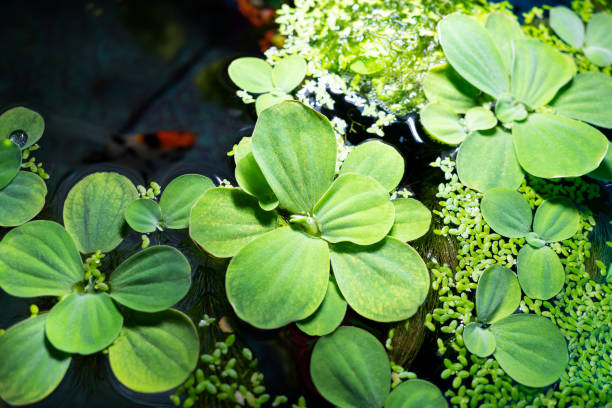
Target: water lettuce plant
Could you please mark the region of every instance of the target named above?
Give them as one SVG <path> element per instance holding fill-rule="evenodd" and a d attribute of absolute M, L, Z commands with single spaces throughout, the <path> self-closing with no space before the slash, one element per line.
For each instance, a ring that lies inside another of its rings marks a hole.
<path fill-rule="evenodd" d="M 231 257 L 226 276 L 227 297 L 240 318 L 259 328 L 275 328 L 315 316 L 299 326 L 314 334 L 330 332 L 339 324 L 347 304 L 362 316 L 377 321 L 395 321 L 410 317 L 424 300 L 429 288 L 429 273 L 420 255 L 404 239 L 413 239 L 428 231 L 431 214 L 415 200 L 390 200 L 389 192 L 400 183 L 404 167 L 403 159 L 395 149 L 379 141 L 368 142 L 359 146 L 348 156 L 336 177 L 336 139 L 330 122 L 322 115 L 298 102 L 288 101 L 273 106 L 260 113 L 251 141 L 244 141 L 236 149 L 236 177 L 241 189 L 220 187 L 207 190 L 191 210 L 190 235 L 204 250 L 217 257 Z M 334 281 L 330 282 L 330 260 Z"/>

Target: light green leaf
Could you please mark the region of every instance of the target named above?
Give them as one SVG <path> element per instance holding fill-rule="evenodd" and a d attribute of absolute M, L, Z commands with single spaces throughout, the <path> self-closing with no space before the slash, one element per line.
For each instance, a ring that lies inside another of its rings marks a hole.
<path fill-rule="evenodd" d="M 110 288 L 110 296 L 121 304 L 135 310 L 146 312 L 157 312 L 169 308 L 185 296 L 189 289 L 191 281 L 191 271 L 190 264 L 182 253 L 174 248 L 167 246 L 152 246 L 131 256 L 126 260 L 111 274 L 109 282 Z"/>
<path fill-rule="evenodd" d="M 172 309 L 153 314 L 145 313 L 134 313 L 127 318 L 124 326 L 116 340 L 109 348 L 109 360 L 111 369 L 118 380 L 128 388 L 134 391 L 144 393 L 157 393 L 166 391 L 176 387 L 183 383 L 196 367 L 198 360 L 200 347 L 197 331 L 191 320 L 181 312 Z"/>
<path fill-rule="evenodd" d="M 162 215 L 162 211 L 159 205 L 156 201 L 149 199 L 142 198 L 133 201 L 126 209 L 125 214 L 125 219 L 130 227 L 135 231 L 141 233 L 149 233 L 155 231 L 161 227 Z"/>
<path fill-rule="evenodd" d="M 383 60 L 379 58 L 375 57 L 358 57 L 349 67 L 351 71 L 361 75 L 369 75 L 374 74 L 383 70 L 386 66 Z"/>
<path fill-rule="evenodd" d="M 495 338 L 492 332 L 487 328 L 482 328 L 478 323 L 472 322 L 465 327 L 463 334 L 463 340 L 467 349 L 473 354 L 479 357 L 485 358 L 492 354 L 495 349 Z"/>
<path fill-rule="evenodd" d="M 579 49 L 583 47 L 585 35 L 585 30 L 583 22 L 578 15 L 568 8 L 563 6 L 559 6 L 550 8 L 550 14 L 549 23 L 554 32 L 564 41 L 573 47 Z"/>
<path fill-rule="evenodd" d="M 511 94 L 519 101 L 534 109 L 541 107 L 551 101 L 557 93 L 576 73 L 576 67 L 572 58 L 560 52 L 556 49 L 535 39 L 521 39 L 514 41 L 515 56 L 511 78 Z"/>
<path fill-rule="evenodd" d="M 571 238 L 578 230 L 580 226 L 580 215 L 574 203 L 568 199 L 563 197 L 554 197 L 543 202 L 538 208 L 535 214 L 533 225 L 533 231 L 547 242 L 551 242 L 562 241 Z"/>
<path fill-rule="evenodd" d="M 251 142 L 252 138 L 250 137 L 243 137 L 240 141 L 236 146 L 234 150 L 234 159 L 236 166 L 240 161 L 240 160 L 248 154 L 252 152 L 251 146 Z"/>
<path fill-rule="evenodd" d="M 546 300 L 551 298 L 561 291 L 564 285 L 565 279 L 565 273 L 561 262 L 556 254 L 551 248 L 544 246 L 536 249 L 530 245 L 524 245 L 518 253 L 517 262 L 518 278 L 521 286 L 526 295 L 532 298 L 537 299 Z"/>
<path fill-rule="evenodd" d="M 608 150 L 606 155 L 601 163 L 597 169 L 589 173 L 588 172 L 588 176 L 596 180 L 605 181 L 603 182 L 608 182 L 612 181 L 612 149 L 609 141 Z"/>
<path fill-rule="evenodd" d="M 20 171 L 9 185 L 0 190 L 0 206 L 3 210 L 0 213 L 0 227 L 11 227 L 20 225 L 32 219 L 44 208 L 47 189 L 45 182 L 37 175 L 33 173 L 24 171 Z"/>
<path fill-rule="evenodd" d="M 509 269 L 500 265 L 493 265 L 486 269 L 480 277 L 476 293 L 476 304 L 478 321 L 491 324 L 513 313 L 519 306 L 521 299 L 521 289 L 516 275 Z"/>
<path fill-rule="evenodd" d="M 526 121 L 515 123 L 512 131 L 517 157 L 524 170 L 537 177 L 544 178 L 577 177 L 589 173 L 597 168 L 607 152 L 608 142 L 606 137 L 596 129 L 584 123 L 560 116 L 542 113 L 530 114 Z"/>
<path fill-rule="evenodd" d="M 257 198 L 262 209 L 269 211 L 277 207 L 279 203 L 255 159 L 252 153 L 249 153 L 239 161 L 236 167 L 235 174 L 236 179 L 240 187 L 249 194 Z"/>
<path fill-rule="evenodd" d="M 442 19 L 438 26 L 438 33 L 445 56 L 453 67 L 460 75 L 477 88 L 490 95 L 496 97 L 509 90 L 509 80 L 501 53 L 494 40 L 487 30 L 476 19 L 460 14 L 452 14 Z"/>
<path fill-rule="evenodd" d="M 172 180 L 164 190 L 161 196 L 159 203 L 162 211 L 164 222 L 166 227 L 172 229 L 181 229 L 188 228 L 191 209 L 195 203 L 207 190 L 215 187 L 214 183 L 207 177 L 196 174 L 184 174 Z"/>
<path fill-rule="evenodd" d="M 411 198 L 399 198 L 392 201 L 395 209 L 395 220 L 392 229 L 388 234 L 404 242 L 414 240 L 420 238 L 429 231 L 431 223 L 431 212 L 420 202 Z"/>
<path fill-rule="evenodd" d="M 390 192 L 397 187 L 403 177 L 405 164 L 402 156 L 394 147 L 378 140 L 374 140 L 359 144 L 346 158 L 340 170 L 340 174 L 353 173 L 372 177 Z"/>
<path fill-rule="evenodd" d="M 0 117 L 0 140 L 9 139 L 11 135 L 14 131 L 22 131 L 26 133 L 27 139 L 23 145 L 20 144 L 21 149 L 25 149 L 33 145 L 41 138 L 45 128 L 44 120 L 38 113 L 23 107 L 15 107 L 4 112 Z"/>
<path fill-rule="evenodd" d="M 283 58 L 272 70 L 272 81 L 277 88 L 287 93 L 289 93 L 295 89 L 303 80 L 306 75 L 307 66 L 306 62 L 302 57 L 295 55 Z"/>
<path fill-rule="evenodd" d="M 9 328 L 4 334 L 0 335 L 0 398 L 9 404 L 16 406 L 28 405 L 39 401 L 48 396 L 59 385 L 68 369 L 71 361 L 71 356 L 56 349 L 45 339 L 45 325 L 47 314 L 41 314 L 22 321 Z"/>
<path fill-rule="evenodd" d="M 314 209 L 314 214 L 321 230 L 321 238 L 331 242 L 349 241 L 361 245 L 369 245 L 379 241 L 385 237 L 393 225 L 395 217 L 394 207 L 389 199 L 389 195 L 386 189 L 371 177 L 348 173 L 339 176 L 317 204 Z"/>
<path fill-rule="evenodd" d="M 589 21 L 586 28 L 586 38 L 585 43 L 586 47 L 584 50 L 585 54 L 590 61 L 599 66 L 607 66 L 612 64 L 612 37 L 610 34 L 610 28 L 612 25 L 612 14 L 608 12 L 601 12 L 593 15 Z"/>
<path fill-rule="evenodd" d="M 497 119 L 493 113 L 489 110 L 482 107 L 474 107 L 467 111 L 465 117 L 466 126 L 470 131 L 485 130 L 493 128 L 497 123 Z"/>
<path fill-rule="evenodd" d="M 281 207 L 295 214 L 310 213 L 315 205 L 331 185 L 335 172 L 337 147 L 334 131 L 329 121 L 322 115 L 298 102 L 290 101 L 278 104 L 266 110 L 260 115 L 255 127 L 252 142 L 252 150 L 258 164 L 279 201 Z"/>
<path fill-rule="evenodd" d="M 70 190 L 64 204 L 63 216 L 65 228 L 72 236 L 80 252 L 87 254 L 97 251 L 109 252 L 118 246 L 123 240 L 127 232 L 124 216 L 127 207 L 138 197 L 138 193 L 132 182 L 124 176 L 117 173 L 102 172 L 89 175 L 80 181 Z"/>
<path fill-rule="evenodd" d="M 499 126 L 491 130 L 474 132 L 467 137 L 460 147 L 457 156 L 457 168 L 458 176 L 462 183 L 469 187 L 478 191 L 485 192 L 493 188 L 502 187 L 514 190 L 521 185 L 524 175 L 517 158 L 511 134 Z"/>
<path fill-rule="evenodd" d="M 583 51 L 588 60 L 596 65 L 602 67 L 606 67 L 612 64 L 612 50 L 610 49 L 597 46 L 586 46 Z"/>
<path fill-rule="evenodd" d="M 277 216 L 276 212 L 267 212 L 261 209 L 255 198 L 238 189 L 218 187 L 209 190 L 197 201 L 192 210 L 190 220 L 190 235 L 204 250 L 217 257 L 232 257 L 243 247 L 257 237 L 276 228 Z"/>
<path fill-rule="evenodd" d="M 428 270 L 419 254 L 409 245 L 393 237 L 387 237 L 382 241 L 376 244 L 364 247 L 349 243 L 342 243 L 332 246 L 331 255 L 332 267 L 339 287 L 348 304 L 359 314 L 371 320 L 386 322 L 403 320 L 412 316 L 423 302 L 428 292 L 430 283 Z"/>
<path fill-rule="evenodd" d="M 46 325 L 46 335 L 53 346 L 65 352 L 87 355 L 100 351 L 112 343 L 119 333 L 123 323 L 123 317 L 109 296 L 105 293 L 90 294 L 72 293 L 55 305 L 48 314 Z"/>
<path fill-rule="evenodd" d="M 342 296 L 340 291 L 334 278 L 330 277 L 325 297 L 318 309 L 310 316 L 304 320 L 297 322 L 298 328 L 308 335 L 315 336 L 324 336 L 334 331 L 343 321 L 347 308 L 347 304 Z"/>
<path fill-rule="evenodd" d="M 513 41 L 524 37 L 522 30 L 517 20 L 513 16 L 503 13 L 491 13 L 487 18 L 485 26 L 498 46 L 508 75 L 511 73 L 514 54 Z"/>
<path fill-rule="evenodd" d="M 262 111 L 274 105 L 288 100 L 294 99 L 289 95 L 282 93 L 266 93 L 258 96 L 255 102 L 256 112 L 257 115 L 260 115 Z"/>
<path fill-rule="evenodd" d="M 543 387 L 549 385 L 558 380 L 565 370 L 568 360 L 567 346 L 564 337 L 558 328 L 547 318 L 530 314 L 514 314 L 494 324 L 490 328 L 496 338 L 496 348 L 494 356 L 504 371 L 517 382 L 530 387 Z"/>
<path fill-rule="evenodd" d="M 228 69 L 228 73 L 231 80 L 240 88 L 253 93 L 263 93 L 272 91 L 274 87 L 272 80 L 272 67 L 263 59 L 251 57 L 244 57 L 233 60 Z"/>
<path fill-rule="evenodd" d="M 326 400 L 340 408 L 381 408 L 389 393 L 391 378 L 389 361 L 385 350 L 380 342 L 371 334 L 360 328 L 348 326 L 344 326 L 339 328 L 333 333 L 319 339 L 314 348 L 310 365 L 311 377 L 316 388 Z"/>
<path fill-rule="evenodd" d="M 22 161 L 22 153 L 20 148 L 14 143 L 7 139 L 0 141 L 0 190 L 9 184 L 13 180 L 20 170 Z"/>
<path fill-rule="evenodd" d="M 20 297 L 55 296 L 61 296 L 71 292 L 75 283 L 84 280 L 84 271 L 80 255 L 72 239 L 60 224 L 49 221 L 33 221 L 8 232 L 0 244 L 0 287 L 9 294 Z"/>
<path fill-rule="evenodd" d="M 461 122 L 458 114 L 454 112 L 451 108 L 441 103 L 430 103 L 421 109 L 420 114 L 421 123 L 429 135 L 436 141 L 447 144 L 456 145 L 462 142 L 467 137 L 467 130 Z"/>
<path fill-rule="evenodd" d="M 529 115 L 524 104 L 514 99 L 512 95 L 508 93 L 503 93 L 498 99 L 495 105 L 495 116 L 503 123 L 510 123 L 514 121 L 520 121 L 525 119 Z"/>
<path fill-rule="evenodd" d="M 282 227 L 257 238 L 242 248 L 230 262 L 226 276 L 226 288 L 228 299 L 239 317 L 257 328 L 268 329 L 278 328 L 292 322 L 301 320 L 313 314 L 324 299 L 329 279 L 329 248 L 324 241 L 288 227 Z"/>
<path fill-rule="evenodd" d="M 480 91 L 464 79 L 448 64 L 443 64 L 429 70 L 425 76 L 423 82 L 423 90 L 429 102 L 439 102 L 449 107 L 457 113 L 465 113 L 471 108 L 477 105 Z"/>
<path fill-rule="evenodd" d="M 418 379 L 412 379 L 404 382 L 392 391 L 385 402 L 385 408 L 448 408 L 448 403 L 437 386 L 427 381 Z"/>
<path fill-rule="evenodd" d="M 560 92 L 550 105 L 554 108 L 556 114 L 578 120 L 584 121 L 600 127 L 608 128 L 612 128 L 612 115 L 609 115 L 606 109 L 602 109 L 603 106 L 612 106 L 612 78 L 608 75 L 597 72 L 587 72 L 576 75 L 572 81 L 565 87 Z"/>
<path fill-rule="evenodd" d="M 531 231 L 532 217 L 532 211 L 526 199 L 519 192 L 505 188 L 496 188 L 487 191 L 481 202 L 480 208 L 485 221 L 490 225 L 493 230 L 499 234 L 509 238 L 520 238 L 524 237 Z"/>

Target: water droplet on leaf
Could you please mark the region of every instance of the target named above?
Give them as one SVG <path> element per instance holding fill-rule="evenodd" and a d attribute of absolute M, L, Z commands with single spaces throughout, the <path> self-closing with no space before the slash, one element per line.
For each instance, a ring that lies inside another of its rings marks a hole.
<path fill-rule="evenodd" d="M 9 139 L 10 140 L 21 148 L 22 148 L 26 145 L 28 138 L 28 136 L 26 132 L 22 130 L 15 130 L 10 134 Z"/>

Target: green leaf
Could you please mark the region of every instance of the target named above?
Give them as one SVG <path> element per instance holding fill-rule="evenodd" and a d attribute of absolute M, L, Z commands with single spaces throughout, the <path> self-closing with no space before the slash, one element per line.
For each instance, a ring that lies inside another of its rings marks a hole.
<path fill-rule="evenodd" d="M 379 58 L 375 57 L 358 57 L 349 67 L 351 71 L 361 75 L 369 75 L 374 74 L 383 70 L 386 66 L 383 60 Z"/>
<path fill-rule="evenodd" d="M 278 328 L 292 322 L 301 320 L 313 314 L 324 299 L 329 279 L 329 249 L 324 241 L 288 227 L 282 227 L 257 238 L 242 248 L 230 262 L 226 276 L 226 289 L 228 298 L 238 316 L 257 328 L 268 329 Z"/>
<path fill-rule="evenodd" d="M 20 170 L 22 161 L 22 153 L 20 148 L 14 143 L 7 139 L 0 141 L 0 190 L 9 184 L 13 180 Z"/>
<path fill-rule="evenodd" d="M 495 105 L 495 116 L 503 123 L 510 123 L 514 121 L 520 121 L 526 119 L 528 115 L 527 109 L 524 104 L 514 99 L 512 95 L 508 93 L 503 93 L 498 99 Z"/>
<path fill-rule="evenodd" d="M 106 293 L 86 294 L 72 293 L 55 305 L 48 314 L 46 325 L 46 335 L 53 346 L 65 352 L 87 355 L 100 351 L 112 343 L 119 333 L 123 323 L 123 317 L 111 299 Z"/>
<path fill-rule="evenodd" d="M 261 209 L 255 198 L 238 189 L 219 187 L 208 190 L 197 202 L 192 209 L 190 221 L 190 235 L 204 250 L 217 257 L 231 257 L 237 254 L 240 249 L 257 237 L 276 228 L 277 224 L 277 214 L 273 212 L 267 212 Z"/>
<path fill-rule="evenodd" d="M 478 96 L 480 91 L 464 79 L 448 64 L 443 64 L 429 70 L 425 76 L 423 82 L 423 90 L 429 102 L 439 102 L 449 107 L 454 111 L 458 113 L 464 113 L 478 104 Z"/>
<path fill-rule="evenodd" d="M 610 36 L 610 28 L 612 25 L 612 14 L 608 12 L 601 12 L 593 15 L 589 21 L 586 28 L 586 46 L 584 50 L 585 54 L 590 61 L 599 66 L 607 66 L 612 64 L 612 36 Z"/>
<path fill-rule="evenodd" d="M 418 379 L 412 379 L 404 382 L 392 391 L 385 402 L 385 408 L 448 408 L 448 403 L 437 386 L 427 381 Z"/>
<path fill-rule="evenodd" d="M 362 329 L 356 327 L 344 326 L 339 328 L 333 333 L 318 339 L 313 351 L 310 366 L 311 377 L 314 384 L 323 397 L 331 403 L 340 408 L 381 408 L 389 393 L 391 379 L 390 372 L 390 365 L 386 352 L 382 345 L 374 336 Z"/>
<path fill-rule="evenodd" d="M 393 225 L 395 217 L 394 207 L 390 200 L 387 190 L 371 177 L 348 173 L 339 176 L 317 204 L 314 209 L 314 214 L 321 230 L 321 238 L 333 243 L 345 241 L 349 241 L 361 245 L 369 245 L 379 241 L 385 237 Z"/>
<path fill-rule="evenodd" d="M 273 210 L 278 206 L 279 202 L 264 176 L 252 153 L 249 153 L 239 161 L 236 167 L 235 174 L 236 179 L 240 187 L 249 194 L 257 198 L 261 208 L 267 211 Z"/>
<path fill-rule="evenodd" d="M 252 139 L 252 150 L 258 164 L 279 201 L 281 207 L 295 214 L 310 213 L 315 205 L 331 185 L 335 172 L 337 148 L 335 135 L 329 121 L 322 115 L 298 102 L 290 101 L 275 105 L 262 113 L 256 124 Z"/>
<path fill-rule="evenodd" d="M 84 279 L 84 271 L 80 255 L 72 239 L 60 224 L 49 221 L 33 221 L 8 232 L 0 243 L 0 285 L 4 291 L 14 296 L 23 297 L 52 296 L 61 296 L 72 292 L 74 284 Z"/>
<path fill-rule="evenodd" d="M 428 270 L 419 254 L 409 245 L 393 237 L 386 237 L 382 242 L 368 246 L 360 246 L 350 243 L 342 243 L 332 246 L 331 253 L 332 267 L 339 287 L 348 304 L 359 314 L 371 320 L 386 322 L 403 320 L 413 315 L 424 301 L 428 292 L 430 283 Z"/>
<path fill-rule="evenodd" d="M 157 312 L 169 308 L 185 296 L 189 289 L 191 281 L 191 266 L 183 254 L 174 248 L 167 246 L 152 246 L 131 256 L 126 260 L 112 273 L 109 281 L 111 297 L 121 304 L 135 310 L 146 312 Z"/>
<path fill-rule="evenodd" d="M 554 197 L 543 202 L 538 208 L 535 214 L 533 225 L 533 231 L 547 242 L 553 242 L 562 241 L 570 238 L 579 230 L 580 224 L 580 215 L 574 203 L 568 199 L 563 197 Z"/>
<path fill-rule="evenodd" d="M 23 107 L 15 107 L 4 112 L 0 117 L 0 140 L 8 139 L 14 131 L 24 131 L 27 135 L 27 140 L 21 149 L 25 149 L 33 145 L 41 138 L 45 128 L 44 120 L 41 115 L 33 111 Z"/>
<path fill-rule="evenodd" d="M 608 149 L 606 155 L 601 163 L 597 169 L 589 173 L 588 172 L 588 176 L 596 180 L 605 181 L 603 182 L 608 182 L 612 181 L 612 149 L 609 142 Z"/>
<path fill-rule="evenodd" d="M 198 336 L 196 328 L 190 319 L 181 312 L 172 309 L 153 314 L 145 313 L 134 313 L 127 318 L 123 328 L 116 340 L 109 348 L 109 360 L 111 369 L 118 380 L 128 388 L 134 391 L 144 393 L 155 393 L 167 391 L 178 386 L 184 382 L 196 367 L 200 349 Z"/>
<path fill-rule="evenodd" d="M 289 93 L 295 89 L 303 80 L 306 75 L 307 66 L 306 62 L 302 57 L 295 55 L 283 58 L 272 70 L 272 81 L 277 88 L 287 93 Z"/>
<path fill-rule="evenodd" d="M 47 340 L 45 336 L 45 325 L 47 314 L 41 314 L 20 322 L 9 328 L 4 334 L 0 335 L 0 398 L 12 406 L 20 406 L 35 403 L 45 398 L 59 385 L 68 369 L 71 361 L 71 356 L 55 349 Z"/>
<path fill-rule="evenodd" d="M 102 172 L 89 175 L 80 181 L 70 190 L 64 204 L 63 217 L 66 230 L 72 235 L 80 252 L 87 254 L 97 251 L 109 252 L 118 246 L 123 240 L 127 232 L 124 216 L 127 207 L 138 197 L 138 193 L 132 182 L 124 176 L 117 173 Z"/>
<path fill-rule="evenodd" d="M 522 30 L 516 19 L 512 16 L 504 13 L 491 13 L 487 18 L 485 26 L 496 43 L 499 49 L 508 75 L 511 73 L 514 54 L 513 41 L 524 37 Z"/>
<path fill-rule="evenodd" d="M 272 106 L 280 103 L 284 101 L 290 100 L 294 99 L 291 96 L 284 93 L 266 93 L 258 96 L 255 102 L 256 112 L 257 115 L 260 115 L 262 111 Z"/>
<path fill-rule="evenodd" d="M 47 188 L 45 182 L 37 175 L 33 173 L 24 171 L 20 171 L 9 185 L 0 190 L 0 206 L 3 210 L 0 213 L 0 227 L 11 227 L 21 225 L 35 217 L 43 208 L 45 204 L 45 199 L 47 192 Z"/>
<path fill-rule="evenodd" d="M 612 64 L 612 50 L 605 48 L 597 46 L 588 46 L 583 50 L 586 57 L 594 64 L 601 67 L 606 67 Z"/>
<path fill-rule="evenodd" d="M 142 198 L 133 201 L 126 209 L 125 214 L 125 218 L 129 226 L 135 231 L 141 233 L 149 233 L 161 228 L 162 215 L 162 211 L 158 203 L 150 199 Z"/>
<path fill-rule="evenodd" d="M 509 90 L 509 80 L 502 55 L 494 40 L 487 30 L 476 19 L 460 14 L 452 14 L 442 19 L 438 26 L 438 33 L 445 56 L 453 67 L 460 75 L 477 88 L 490 95 L 496 97 Z"/>
<path fill-rule="evenodd" d="M 568 8 L 563 6 L 559 6 L 550 8 L 550 14 L 549 23 L 554 32 L 564 41 L 573 47 L 579 49 L 583 47 L 585 36 L 585 30 L 583 22 L 578 15 Z"/>
<path fill-rule="evenodd" d="M 244 57 L 233 60 L 228 69 L 228 73 L 231 80 L 240 88 L 253 93 L 263 93 L 272 91 L 274 87 L 272 80 L 272 67 L 263 59 L 251 57 Z"/>
<path fill-rule="evenodd" d="M 524 175 L 517 158 L 511 134 L 499 126 L 491 130 L 474 132 L 467 137 L 460 147 L 457 156 L 457 168 L 458 176 L 463 184 L 478 191 L 485 192 L 493 188 L 502 187 L 514 190 L 521 185 Z"/>
<path fill-rule="evenodd" d="M 389 191 L 394 190 L 398 185 L 403 177 L 405 164 L 402 156 L 394 147 L 378 140 L 374 140 L 359 144 L 347 157 L 343 163 L 339 174 L 354 173 L 372 177 Z"/>
<path fill-rule="evenodd" d="M 512 132 L 518 159 L 525 171 L 537 177 L 544 178 L 577 177 L 589 173 L 597 168 L 607 152 L 608 140 L 602 133 L 587 124 L 564 117 L 542 113 L 530 114 L 526 121 L 514 123 Z"/>
<path fill-rule="evenodd" d="M 557 255 L 551 248 L 544 246 L 537 249 L 529 245 L 524 245 L 518 253 L 517 262 L 518 278 L 521 286 L 526 295 L 532 298 L 537 299 L 546 300 L 551 298 L 561 291 L 564 285 L 565 279 L 565 273 L 562 265 Z"/>
<path fill-rule="evenodd" d="M 521 39 L 514 41 L 515 56 L 511 78 L 511 94 L 519 101 L 534 109 L 544 106 L 553 99 L 557 92 L 576 74 L 576 67 L 572 58 L 560 52 L 556 49 L 535 39 Z"/>
<path fill-rule="evenodd" d="M 346 313 L 347 305 L 334 279 L 330 277 L 325 297 L 323 301 L 319 307 L 312 315 L 305 319 L 297 322 L 298 328 L 308 335 L 315 336 L 324 336 L 334 331 L 342 322 Z"/>
<path fill-rule="evenodd" d="M 565 87 L 561 91 L 551 104 L 554 108 L 556 114 L 578 120 L 581 120 L 603 128 L 612 128 L 612 115 L 607 114 L 607 110 L 601 108 L 604 106 L 612 106 L 612 78 L 608 75 L 597 72 L 587 72 L 576 75 L 572 81 Z"/>
<path fill-rule="evenodd" d="M 527 200 L 519 192 L 505 188 L 496 188 L 487 191 L 481 202 L 481 211 L 485 220 L 495 232 L 509 238 L 520 238 L 525 237 L 531 231 L 532 217 L 532 211 Z"/>
<path fill-rule="evenodd" d="M 521 299 L 521 289 L 516 275 L 509 269 L 500 265 L 493 265 L 486 269 L 480 277 L 476 293 L 476 304 L 478 321 L 491 324 L 513 313 L 519 306 Z"/>
<path fill-rule="evenodd" d="M 514 314 L 492 325 L 489 329 L 495 334 L 496 346 L 494 356 L 504 371 L 517 382 L 530 387 L 543 387 L 549 385 L 558 380 L 565 370 L 568 360 L 567 345 L 561 332 L 550 320 L 544 317 L 528 314 Z"/>
<path fill-rule="evenodd" d="M 196 174 L 184 174 L 172 180 L 164 190 L 161 196 L 159 203 L 162 211 L 164 222 L 167 228 L 174 229 L 184 229 L 189 227 L 189 218 L 191 210 L 196 201 L 208 190 L 215 187 L 214 183 L 207 177 Z"/>
<path fill-rule="evenodd" d="M 414 199 L 408 198 L 399 198 L 392 201 L 395 209 L 395 221 L 389 235 L 405 242 L 414 240 L 423 236 L 429 231 L 431 223 L 431 212 L 420 202 Z"/>
<path fill-rule="evenodd" d="M 487 328 L 481 328 L 479 324 L 471 321 L 465 328 L 463 332 L 463 340 L 468 351 L 477 356 L 484 358 L 490 356 L 495 350 L 496 343 L 495 342 L 495 338 L 492 332 Z"/>
<path fill-rule="evenodd" d="M 497 123 L 497 119 L 493 113 L 489 110 L 482 107 L 474 107 L 467 111 L 465 117 L 466 126 L 470 131 L 485 130 L 493 128 Z"/>
<path fill-rule="evenodd" d="M 251 142 L 252 138 L 250 137 L 243 137 L 240 141 L 236 146 L 234 150 L 234 159 L 236 166 L 242 158 L 246 157 L 246 155 L 252 152 L 251 146 Z"/>
<path fill-rule="evenodd" d="M 421 123 L 429 135 L 435 140 L 439 142 L 452 145 L 456 145 L 462 142 L 467 137 L 467 130 L 461 122 L 458 114 L 451 108 L 441 103 L 430 103 L 421 109 L 420 114 Z"/>

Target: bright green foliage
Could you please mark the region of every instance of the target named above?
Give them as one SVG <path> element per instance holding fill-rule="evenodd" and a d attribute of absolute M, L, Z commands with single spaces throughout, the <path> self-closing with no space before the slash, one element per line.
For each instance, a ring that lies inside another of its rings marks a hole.
<path fill-rule="evenodd" d="M 583 23 L 579 16 L 567 7 L 559 6 L 550 9 L 550 25 L 560 38 L 575 48 L 581 48 L 584 44 L 585 31 Z"/>
<path fill-rule="evenodd" d="M 15 177 L 21 167 L 22 157 L 20 148 L 14 143 L 7 139 L 5 139 L 0 141 L 0 191 L 10 183 Z"/>
<path fill-rule="evenodd" d="M 395 221 L 389 235 L 405 242 L 414 240 L 423 236 L 429 231 L 431 223 L 431 214 L 430 210 L 417 200 L 410 198 L 399 198 L 392 201 L 395 209 Z"/>
<path fill-rule="evenodd" d="M 476 306 L 478 313 L 478 320 L 483 323 L 488 324 L 492 324 L 509 315 L 515 312 L 519 305 L 521 298 L 521 290 L 515 274 L 509 269 L 499 265 L 494 265 L 485 270 L 482 274 L 478 282 L 478 287 L 476 293 Z"/>
<path fill-rule="evenodd" d="M 466 137 L 468 132 L 464 125 L 460 121 L 460 116 L 450 107 L 440 102 L 435 102 L 427 105 L 420 111 L 420 118 L 423 125 L 433 139 L 440 142 L 453 145 L 460 144 Z"/>
<path fill-rule="evenodd" d="M 304 332 L 312 336 L 324 336 L 334 331 L 341 323 L 344 318 L 347 308 L 347 303 L 342 296 L 335 279 L 330 277 L 325 297 L 323 301 L 315 312 L 304 320 L 297 322 L 297 326 Z"/>
<path fill-rule="evenodd" d="M 598 168 L 592 172 L 587 175 L 596 180 L 605 181 L 603 182 L 608 182 L 612 181 L 612 149 L 610 149 L 610 142 L 608 151 L 602 162 Z"/>
<path fill-rule="evenodd" d="M 517 258 L 517 264 L 518 278 L 524 291 L 529 297 L 537 299 L 549 299 L 561 291 L 565 282 L 565 275 L 563 267 L 557 255 L 550 247 L 544 246 L 537 248 L 531 245 L 525 245 L 519 252 Z"/>
<path fill-rule="evenodd" d="M 433 408 L 448 408 L 448 403 L 438 388 L 430 382 L 418 379 L 412 379 L 403 383 L 393 390 L 388 397 L 385 403 L 385 408 L 420 408 L 424 407 Z"/>
<path fill-rule="evenodd" d="M 523 33 L 519 24 L 514 18 L 508 18 L 508 15 L 500 13 L 491 13 L 486 20 L 485 27 L 490 34 L 500 50 L 506 71 L 507 75 L 513 70 L 513 57 L 516 53 L 513 49 L 513 41 L 523 38 Z"/>
<path fill-rule="evenodd" d="M 545 201 L 539 206 L 534 218 L 533 225 L 533 229 L 536 234 L 548 243 L 552 242 L 561 241 L 571 238 L 579 229 L 580 215 L 576 209 L 575 205 L 569 199 L 562 197 L 554 197 Z"/>
<path fill-rule="evenodd" d="M 444 104 L 451 108 L 455 113 L 465 113 L 478 104 L 479 90 L 464 79 L 448 63 L 435 67 L 428 71 L 423 80 L 423 90 L 429 102 L 434 103 L 439 102 Z"/>
<path fill-rule="evenodd" d="M 26 171 L 20 171 L 7 186 L 0 190 L 0 206 L 3 210 L 0 214 L 0 226 L 7 227 L 19 226 L 36 216 L 41 211 L 44 206 L 47 189 L 45 182 L 37 175 Z"/>
<path fill-rule="evenodd" d="M 125 219 L 130 227 L 134 230 L 141 233 L 148 233 L 161 229 L 162 213 L 161 209 L 158 203 L 150 199 L 141 198 L 135 200 L 126 208 L 125 215 Z"/>
<path fill-rule="evenodd" d="M 15 131 L 20 131 L 25 132 L 26 140 L 19 140 L 18 144 L 22 150 L 28 148 L 36 143 L 42 137 L 45 127 L 44 120 L 38 113 L 23 107 L 15 107 L 4 112 L 0 117 L 0 140 L 7 139 L 11 139 Z"/>
<path fill-rule="evenodd" d="M 485 195 L 481 203 L 481 211 L 488 224 L 492 227 L 494 231 L 509 238 L 519 238 L 524 237 L 531 231 L 532 217 L 532 211 L 527 201 L 517 192 L 509 189 L 501 188 L 497 188 L 488 191 Z"/>
<path fill-rule="evenodd" d="M 239 186 L 247 193 L 257 198 L 262 209 L 266 211 L 270 211 L 274 209 L 278 206 L 279 202 L 258 165 L 251 151 L 248 154 L 237 162 L 235 176 Z"/>
<path fill-rule="evenodd" d="M 463 340 L 467 349 L 473 354 L 477 355 L 479 357 L 489 357 L 495 350 L 496 344 L 495 337 L 491 331 L 481 327 L 477 322 L 468 323 L 463 331 Z"/>
<path fill-rule="evenodd" d="M 340 170 L 340 174 L 353 173 L 372 177 L 382 185 L 388 191 L 394 190 L 399 184 L 402 179 L 404 172 L 404 160 L 397 150 L 391 146 L 378 140 L 373 140 L 358 145 L 344 161 Z"/>
<path fill-rule="evenodd" d="M 472 131 L 483 130 L 487 130 L 493 128 L 497 123 L 497 119 L 493 113 L 489 110 L 482 107 L 475 107 L 470 109 L 466 112 L 465 119 L 465 123 L 468 130 Z"/>

